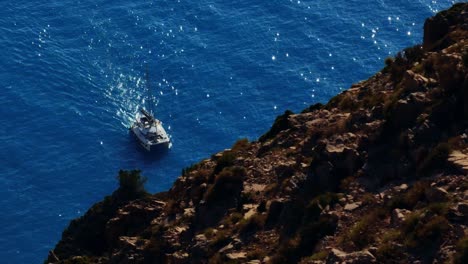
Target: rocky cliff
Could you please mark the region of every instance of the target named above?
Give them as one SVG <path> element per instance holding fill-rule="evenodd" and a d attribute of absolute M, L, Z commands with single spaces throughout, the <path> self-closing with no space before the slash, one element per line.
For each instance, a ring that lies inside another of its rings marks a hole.
<path fill-rule="evenodd" d="M 439 263 L 443 262 L 468 263 L 468 91 L 468 3 L 457 4 L 429 19 L 424 23 L 424 44 L 408 48 L 386 61 L 386 67 L 368 80 L 358 83 L 332 99 L 326 105 L 316 104 L 297 114 L 287 111 L 277 118 L 271 129 L 257 141 L 238 140 L 232 147 L 184 170 L 169 191 L 153 195 L 145 195 L 138 171 L 120 173 L 120 188 L 113 194 L 94 206 L 82 217 L 73 221 L 64 232 L 61 240 L 49 255 L 46 263 L 361 263 Z"/>

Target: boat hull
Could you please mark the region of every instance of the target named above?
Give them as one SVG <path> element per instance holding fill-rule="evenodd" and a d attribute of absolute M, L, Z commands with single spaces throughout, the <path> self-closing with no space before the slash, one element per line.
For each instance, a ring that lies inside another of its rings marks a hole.
<path fill-rule="evenodd" d="M 141 146 L 147 151 L 151 151 L 159 149 L 169 149 L 171 144 L 169 140 L 167 141 L 163 141 L 155 143 L 148 140 L 146 138 L 141 132 L 139 127 L 134 125 L 130 129 L 132 133 L 136 138 Z"/>

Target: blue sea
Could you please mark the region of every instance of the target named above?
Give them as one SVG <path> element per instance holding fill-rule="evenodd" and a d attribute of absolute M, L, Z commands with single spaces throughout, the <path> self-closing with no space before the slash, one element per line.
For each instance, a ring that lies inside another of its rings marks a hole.
<path fill-rule="evenodd" d="M 87 0 L 13 1 L 1 0 L 0 17 L 0 141 L 0 263 L 41 263 L 60 238 L 62 232 L 71 220 L 84 214 L 89 207 L 117 188 L 116 176 L 119 169 L 141 169 L 148 180 L 146 187 L 151 193 L 167 190 L 184 168 L 230 146 L 240 138 L 256 139 L 268 130 L 276 116 L 288 109 L 298 112 L 311 104 L 324 102 L 356 82 L 368 78 L 383 67 L 385 58 L 404 48 L 421 42 L 424 20 L 440 10 L 447 8 L 457 1 L 437 0 L 402 1 L 324 0 L 230 0 L 131 0 Z M 173 141 L 173 147 L 166 153 L 147 155 L 128 132 L 134 113 L 150 99 L 146 91 L 145 70 L 147 64 L 149 71 L 149 83 L 157 117 L 162 120 Z"/>

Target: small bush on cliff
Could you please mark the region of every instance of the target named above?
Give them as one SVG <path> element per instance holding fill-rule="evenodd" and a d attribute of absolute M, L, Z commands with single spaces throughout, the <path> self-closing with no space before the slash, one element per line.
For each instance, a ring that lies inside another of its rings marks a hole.
<path fill-rule="evenodd" d="M 416 182 L 411 189 L 409 189 L 405 194 L 395 196 L 393 199 L 388 202 L 387 207 L 391 210 L 395 208 L 400 208 L 412 210 L 417 204 L 417 203 L 425 201 L 426 197 L 425 195 L 426 191 L 429 187 L 429 184 L 426 182 Z"/>
<path fill-rule="evenodd" d="M 96 263 L 96 260 L 92 260 L 90 257 L 86 256 L 77 256 L 70 259 L 65 260 L 63 263 L 64 264 L 87 264 Z"/>
<path fill-rule="evenodd" d="M 234 162 L 236 158 L 236 155 L 231 151 L 225 151 L 222 155 L 218 160 L 215 168 L 213 172 L 214 176 L 215 175 L 221 172 L 223 169 L 234 165 Z"/>
<path fill-rule="evenodd" d="M 242 138 L 244 139 L 240 139 L 231 147 L 232 152 L 236 153 L 244 151 L 248 148 L 250 144 L 249 145 L 249 140 L 246 138 Z"/>
<path fill-rule="evenodd" d="M 385 210 L 378 208 L 366 215 L 362 217 L 362 219 L 353 226 L 345 236 L 342 240 L 343 243 L 347 243 L 351 242 L 353 245 L 359 249 L 361 249 L 365 247 L 374 241 L 376 232 L 375 231 L 376 223 L 381 220 L 386 214 Z"/>
<path fill-rule="evenodd" d="M 294 113 L 290 110 L 286 110 L 283 115 L 278 116 L 270 130 L 259 138 L 260 143 L 261 142 L 265 142 L 267 140 L 272 138 L 280 132 L 289 128 L 289 124 L 288 117 Z"/>
<path fill-rule="evenodd" d="M 456 253 L 454 259 L 454 263 L 458 264 L 467 263 L 468 263 L 468 236 L 464 236 L 457 244 Z"/>
<path fill-rule="evenodd" d="M 238 227 L 239 228 L 239 232 L 244 235 L 263 229 L 265 225 L 266 219 L 266 215 L 264 214 L 256 214 L 250 217 L 251 218 L 241 220 Z"/>
<path fill-rule="evenodd" d="M 468 68 L 468 51 L 464 51 L 463 55 L 462 56 L 463 63 L 464 67 Z"/>
<path fill-rule="evenodd" d="M 312 105 L 307 108 L 306 108 L 300 113 L 308 113 L 316 111 L 321 109 L 325 107 L 324 106 L 322 103 L 317 103 L 313 105 Z"/>
<path fill-rule="evenodd" d="M 200 165 L 198 164 L 193 164 L 185 168 L 183 168 L 181 174 L 184 176 L 188 175 L 191 172 L 199 168 Z"/>
<path fill-rule="evenodd" d="M 415 62 L 419 62 L 422 58 L 424 54 L 424 51 L 421 45 L 417 45 L 412 47 L 407 48 L 402 52 L 397 53 L 397 54 L 393 60 L 390 58 L 386 58 L 385 62 L 387 66 L 385 69 L 386 71 L 388 69 L 391 75 L 391 80 L 396 84 L 400 82 L 406 70 L 410 68 Z"/>
<path fill-rule="evenodd" d="M 391 67 L 394 61 L 395 60 L 391 57 L 387 57 L 385 60 L 385 63 L 386 67 Z"/>
<path fill-rule="evenodd" d="M 429 154 L 423 161 L 419 167 L 419 174 L 422 176 L 431 176 L 429 175 L 425 175 L 432 172 L 438 169 L 441 169 L 446 167 L 448 157 L 450 153 L 451 149 L 450 145 L 447 143 L 440 143 L 434 148 L 433 148 Z"/>
<path fill-rule="evenodd" d="M 118 191 L 124 198 L 129 199 L 135 199 L 144 197 L 148 194 L 145 189 L 144 185 L 147 179 L 147 178 L 140 175 L 141 171 L 139 170 L 134 170 L 128 171 L 124 170 L 120 170 L 117 177 L 119 181 L 119 187 Z"/>
<path fill-rule="evenodd" d="M 401 236 L 401 232 L 398 230 L 390 230 L 383 234 L 382 240 L 377 250 L 375 255 L 379 263 L 387 263 L 389 260 L 394 261 L 390 263 L 406 263 L 405 259 L 404 248 L 396 242 Z"/>
<path fill-rule="evenodd" d="M 297 263 L 302 257 L 310 255 L 313 251 L 318 241 L 322 238 L 327 235 L 333 234 L 336 230 L 338 221 L 337 216 L 329 215 L 322 215 L 316 221 L 304 223 L 298 231 L 297 235 L 290 239 L 282 242 L 276 254 L 272 259 L 271 263 Z"/>
<path fill-rule="evenodd" d="M 421 214 L 415 213 L 407 218 L 403 224 L 402 229 L 404 236 L 404 242 L 407 247 L 412 248 L 420 248 L 422 249 L 428 246 L 435 245 L 446 231 L 449 229 L 449 223 L 445 217 L 436 215 L 432 217 L 425 221 Z"/>
<path fill-rule="evenodd" d="M 341 198 L 339 194 L 327 192 L 327 193 L 322 194 L 313 199 L 306 207 L 304 211 L 303 222 L 309 222 L 316 221 L 319 217 L 322 211 L 322 208 L 324 208 L 327 206 L 332 206 L 338 202 L 340 198 Z"/>
<path fill-rule="evenodd" d="M 231 168 L 226 168 L 220 173 L 216 176 L 214 184 L 208 189 L 205 195 L 205 201 L 208 203 L 214 203 L 231 199 L 236 199 L 239 195 L 243 185 L 243 179 L 246 173 L 244 168 L 240 167 L 229 167 Z"/>

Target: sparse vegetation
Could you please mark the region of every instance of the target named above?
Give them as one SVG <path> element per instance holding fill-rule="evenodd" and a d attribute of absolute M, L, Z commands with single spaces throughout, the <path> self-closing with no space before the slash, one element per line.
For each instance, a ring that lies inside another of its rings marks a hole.
<path fill-rule="evenodd" d="M 315 104 L 310 106 L 302 111 L 301 113 L 307 113 L 322 109 L 325 106 L 321 103 L 317 103 Z"/>
<path fill-rule="evenodd" d="M 191 172 L 199 168 L 199 164 L 193 164 L 185 168 L 183 168 L 181 174 L 184 176 L 188 175 Z"/>
<path fill-rule="evenodd" d="M 333 233 L 336 229 L 338 220 L 336 216 L 326 215 L 322 215 L 316 221 L 304 223 L 301 227 L 296 235 L 281 244 L 276 255 L 272 258 L 272 263 L 294 263 L 298 261 L 303 257 L 308 255 L 314 248 L 317 242 L 323 237 Z"/>
<path fill-rule="evenodd" d="M 468 188 L 468 182 L 462 173 L 468 141 L 466 135 L 468 91 L 459 81 L 465 82 L 466 69 L 461 66 L 460 55 L 467 67 L 468 59 L 462 42 L 447 48 L 442 52 L 423 53 L 421 46 L 411 47 L 386 60 L 383 71 L 336 96 L 325 106 L 316 103 L 295 116 L 290 110 L 279 116 L 270 130 L 256 142 L 239 139 L 231 148 L 182 170 L 182 175 L 168 192 L 145 197 L 144 179 L 138 171 L 121 171 L 118 176 L 120 188 L 95 206 L 82 218 L 74 221 L 63 235 L 64 245 L 56 251 L 58 258 L 65 261 L 69 255 L 63 253 L 73 247 L 80 253 L 92 255 L 87 263 L 131 254 L 150 263 L 178 262 L 243 263 L 253 260 L 275 263 L 311 263 L 315 261 L 327 261 L 332 248 L 345 252 L 336 256 L 342 262 L 373 262 L 371 253 L 378 263 L 426 263 L 450 261 L 468 264 L 468 239 L 463 232 L 466 216 L 465 192 Z M 448 73 L 452 70 L 458 71 L 456 86 L 450 84 L 454 77 Z M 416 75 L 401 81 L 407 70 L 412 70 Z M 448 161 L 452 149 L 461 152 Z M 441 83 L 439 77 L 443 73 L 447 79 Z M 446 34 L 444 41 L 450 42 L 452 37 Z M 130 243 L 123 249 L 117 248 L 123 243 Z M 447 68 L 439 57 L 446 57 Z M 433 42 L 436 47 L 447 45 Z"/>
<path fill-rule="evenodd" d="M 216 176 L 214 184 L 209 188 L 205 194 L 204 200 L 208 203 L 214 203 L 224 201 L 230 198 L 235 198 L 239 195 L 243 185 L 243 179 L 245 175 L 245 169 L 241 167 L 231 167 L 223 169 L 220 174 Z"/>
<path fill-rule="evenodd" d="M 465 50 L 462 57 L 463 64 L 465 68 L 468 68 L 468 51 Z"/>
<path fill-rule="evenodd" d="M 308 260 L 313 261 L 322 261 L 326 259 L 328 255 L 328 252 L 326 251 L 320 251 L 315 253 L 309 257 L 307 257 Z"/>
<path fill-rule="evenodd" d="M 231 240 L 229 232 L 226 230 L 219 230 L 215 235 L 213 239 L 210 242 L 210 246 L 215 250 L 220 248 L 224 246 Z"/>
<path fill-rule="evenodd" d="M 244 219 L 239 222 L 239 226 L 238 226 L 240 235 L 241 234 L 246 234 L 254 232 L 263 229 L 265 224 L 266 218 L 266 214 L 256 214 L 247 219 Z"/>
<path fill-rule="evenodd" d="M 214 176 L 215 175 L 219 173 L 225 168 L 233 166 L 236 158 L 236 155 L 232 152 L 234 151 L 225 151 L 222 155 L 218 160 L 215 168 L 213 172 Z"/>
<path fill-rule="evenodd" d="M 450 145 L 447 143 L 439 143 L 436 147 L 431 150 L 429 154 L 422 162 L 420 166 L 418 171 L 421 176 L 429 176 L 431 175 L 427 175 L 435 170 L 443 168 L 445 168 L 447 163 L 447 159 L 450 153 L 451 149 Z"/>
<path fill-rule="evenodd" d="M 454 257 L 454 263 L 459 264 L 461 264 L 468 263 L 468 236 L 464 236 L 463 238 L 459 240 L 457 244 L 456 253 Z"/>
<path fill-rule="evenodd" d="M 259 138 L 259 142 L 264 142 L 269 139 L 276 135 L 280 132 L 289 128 L 289 124 L 288 117 L 294 113 L 290 110 L 286 110 L 283 115 L 278 116 L 270 130 Z"/>
<path fill-rule="evenodd" d="M 429 184 L 423 181 L 419 181 L 414 184 L 407 192 L 401 195 L 396 196 L 388 202 L 387 207 L 391 210 L 395 208 L 409 209 L 411 210 L 420 202 L 424 202 L 426 198 L 425 197 L 426 190 L 429 188 Z"/>
<path fill-rule="evenodd" d="M 233 226 L 237 223 L 242 219 L 243 219 L 243 214 L 239 212 L 234 212 L 232 213 L 222 220 L 221 224 L 222 224 L 228 227 L 232 227 Z"/>
<path fill-rule="evenodd" d="M 430 245 L 434 246 L 437 242 L 448 229 L 449 228 L 449 224 L 446 218 L 437 215 L 425 220 L 420 213 L 414 213 L 404 221 L 402 229 L 402 234 L 404 237 L 404 243 L 407 247 L 412 248 L 423 248 Z"/>
<path fill-rule="evenodd" d="M 246 138 L 242 138 L 244 139 L 240 139 L 232 146 L 231 151 L 235 153 L 238 153 L 244 151 L 248 148 L 250 144 L 248 139 Z"/>
<path fill-rule="evenodd" d="M 356 223 L 343 238 L 341 242 L 345 244 L 351 242 L 356 248 L 361 249 L 365 247 L 371 243 L 374 242 L 376 233 L 373 229 L 376 225 L 386 214 L 385 210 L 377 208 L 361 218 L 361 220 Z"/>
<path fill-rule="evenodd" d="M 144 187 L 144 185 L 147 179 L 139 174 L 142 172 L 139 170 L 132 170 L 130 171 L 120 170 L 117 177 L 119 181 L 119 187 L 118 191 L 124 198 L 129 199 L 134 199 L 141 198 L 148 195 Z"/>

